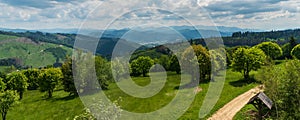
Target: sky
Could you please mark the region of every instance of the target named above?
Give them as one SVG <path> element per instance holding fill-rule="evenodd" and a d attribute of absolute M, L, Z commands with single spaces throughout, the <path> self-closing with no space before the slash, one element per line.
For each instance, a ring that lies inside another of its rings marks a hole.
<path fill-rule="evenodd" d="M 142 0 L 144 1 L 138 0 L 0 0 L 0 28 L 25 29 L 35 29 L 74 28 L 101 29 L 114 28 L 118 29 L 137 26 L 163 26 L 186 25 L 192 25 L 223 26 L 254 29 L 269 30 L 276 30 L 300 28 L 300 0 Z"/>

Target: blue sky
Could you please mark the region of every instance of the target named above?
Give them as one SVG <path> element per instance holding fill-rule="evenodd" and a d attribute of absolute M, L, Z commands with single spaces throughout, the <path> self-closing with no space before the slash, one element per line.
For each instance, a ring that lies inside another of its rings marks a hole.
<path fill-rule="evenodd" d="M 166 26 L 177 25 L 185 25 L 185 23 L 180 20 L 186 20 L 195 25 L 210 25 L 227 26 L 244 28 L 268 30 L 272 30 L 300 28 L 300 0 L 143 0 L 142 2 L 138 0 L 0 0 L 0 28 L 12 28 L 35 29 L 69 28 L 80 28 L 83 22 L 87 23 L 83 28 L 103 29 L 112 23 L 114 28 L 120 28 L 137 25 L 153 25 L 162 24 Z"/>

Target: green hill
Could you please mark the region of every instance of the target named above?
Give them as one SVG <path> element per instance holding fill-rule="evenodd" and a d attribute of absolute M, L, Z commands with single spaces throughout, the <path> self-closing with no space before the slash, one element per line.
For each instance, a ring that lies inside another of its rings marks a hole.
<path fill-rule="evenodd" d="M 71 55 L 72 49 L 64 46 L 62 45 L 55 44 L 42 42 L 36 42 L 28 38 L 8 35 L 1 35 L 0 33 L 0 66 L 9 66 L 13 65 L 16 67 L 25 67 L 25 66 L 29 67 L 31 66 L 36 68 L 39 67 L 50 65 L 52 65 L 57 62 L 62 62 L 65 58 L 66 55 Z"/>

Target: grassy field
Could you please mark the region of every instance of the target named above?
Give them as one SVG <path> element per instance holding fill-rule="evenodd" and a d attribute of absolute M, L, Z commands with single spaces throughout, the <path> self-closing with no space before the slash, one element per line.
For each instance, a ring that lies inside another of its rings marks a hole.
<path fill-rule="evenodd" d="M 68 97 L 68 93 L 66 93 L 61 90 L 54 92 L 53 98 L 49 99 L 45 99 L 44 94 L 37 91 L 28 91 L 24 94 L 24 98 L 19 105 L 17 105 L 10 110 L 7 117 L 9 119 L 19 120 L 30 119 L 51 119 L 60 120 L 71 119 L 75 116 L 83 112 L 83 105 L 78 97 L 72 98 L 73 97 Z M 106 90 L 105 93 L 112 101 L 116 100 L 120 97 L 123 99 L 119 103 L 122 109 L 129 111 L 141 113 L 149 112 L 157 110 L 166 105 L 171 101 L 179 90 L 175 89 L 177 88 L 180 82 L 180 75 L 173 73 L 168 73 L 167 81 L 165 85 L 161 91 L 157 94 L 152 97 L 144 99 L 132 97 L 126 94 L 113 83 L 109 85 L 109 90 Z M 228 102 L 237 96 L 250 89 L 254 87 L 259 84 L 253 83 L 246 84 L 242 79 L 242 74 L 235 72 L 230 71 L 232 70 L 227 70 L 227 74 L 226 79 L 222 93 L 217 103 L 213 108 L 211 112 L 205 118 L 209 117 L 211 115 L 220 108 Z M 202 104 L 204 98 L 206 94 L 209 83 L 203 83 L 199 85 L 203 90 L 196 95 L 194 101 L 180 119 L 198 119 L 199 110 Z M 133 79 L 137 84 L 142 86 L 146 85 L 150 83 L 150 79 L 147 77 L 134 77 Z"/>
<path fill-rule="evenodd" d="M 17 58 L 21 59 L 24 65 L 36 67 L 44 66 L 48 65 L 52 65 L 56 61 L 56 57 L 50 52 L 43 51 L 49 48 L 54 48 L 61 47 L 65 50 L 66 50 L 68 55 L 70 55 L 72 51 L 72 49 L 67 47 L 54 44 L 47 43 L 35 44 L 32 42 L 31 44 L 28 40 L 25 42 L 21 42 L 17 40 L 17 37 L 12 36 L 0 35 L 0 39 L 2 42 L 0 41 L 0 59 L 11 58 Z"/>
<path fill-rule="evenodd" d="M 5 35 L 0 34 L 0 41 L 4 40 L 17 39 L 18 37 L 17 36 L 13 36 Z"/>

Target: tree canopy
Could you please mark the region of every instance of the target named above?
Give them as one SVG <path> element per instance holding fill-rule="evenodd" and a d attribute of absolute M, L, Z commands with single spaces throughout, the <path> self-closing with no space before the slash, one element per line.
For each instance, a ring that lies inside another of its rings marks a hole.
<path fill-rule="evenodd" d="M 7 113 L 11 107 L 12 106 L 17 103 L 19 102 L 17 102 L 19 98 L 16 91 L 12 90 L 8 90 L 6 91 L 0 91 L 0 110 L 2 118 L 2 120 L 6 120 L 6 117 Z"/>
<path fill-rule="evenodd" d="M 31 90 L 35 90 L 39 87 L 38 84 L 38 77 L 40 73 L 41 72 L 37 69 L 27 69 L 29 70 L 24 70 L 23 73 L 28 79 L 27 81 L 28 85 L 27 89 Z"/>
<path fill-rule="evenodd" d="M 186 63 L 187 62 L 191 63 L 192 64 L 187 64 L 183 63 L 183 67 L 184 67 L 187 69 L 185 70 L 190 69 L 196 67 L 198 64 L 199 69 L 199 73 L 196 72 L 198 71 L 192 70 L 186 72 L 189 72 L 192 76 L 192 80 L 196 80 L 195 79 L 198 74 L 200 78 L 200 80 L 204 80 L 210 78 L 211 68 L 211 64 L 210 55 L 206 48 L 200 45 L 194 45 L 188 48 L 183 52 L 182 57 Z"/>
<path fill-rule="evenodd" d="M 234 52 L 233 57 L 232 63 L 231 65 L 234 71 L 237 71 L 242 73 L 244 77 L 245 80 L 248 80 L 250 71 L 259 69 L 264 63 L 266 59 L 266 55 L 264 53 L 261 49 L 253 48 L 239 48 Z"/>
<path fill-rule="evenodd" d="M 141 56 L 136 59 L 132 61 L 131 66 L 132 74 L 135 76 L 140 76 L 138 75 L 143 74 L 144 77 L 146 77 L 146 75 L 149 71 L 149 70 L 154 64 L 154 59 L 153 61 L 150 57 L 146 56 L 147 57 L 143 56 Z"/>
<path fill-rule="evenodd" d="M 263 42 L 259 44 L 255 46 L 255 47 L 260 49 L 264 51 L 265 55 L 266 55 L 272 59 L 275 59 L 279 57 L 283 54 L 281 47 L 277 44 L 272 42 Z"/>
<path fill-rule="evenodd" d="M 38 78 L 39 78 L 39 84 L 41 93 L 42 92 L 47 92 L 48 96 L 48 98 L 51 98 L 52 96 L 53 91 L 56 87 L 57 86 L 59 81 L 61 80 L 63 75 L 62 74 L 61 70 L 58 68 L 47 68 L 49 69 L 44 69 L 41 74 L 40 74 Z"/>
<path fill-rule="evenodd" d="M 13 72 L 7 75 L 8 84 L 7 82 L 7 84 L 9 89 L 14 90 L 16 90 L 19 94 L 19 98 L 22 99 L 23 95 L 23 94 L 26 90 L 28 86 L 27 80 L 29 79 L 21 72 L 17 71 L 18 72 Z"/>
<path fill-rule="evenodd" d="M 65 93 L 66 92 L 69 92 L 71 96 L 72 95 L 76 95 L 77 93 L 77 92 L 74 81 L 73 77 L 72 68 L 72 59 L 69 57 L 67 57 L 61 68 L 62 74 L 63 74 L 63 78 L 60 80 L 62 80 L 62 84 L 64 88 Z"/>
<path fill-rule="evenodd" d="M 292 49 L 291 54 L 294 58 L 300 59 L 300 44 L 297 45 Z"/>

